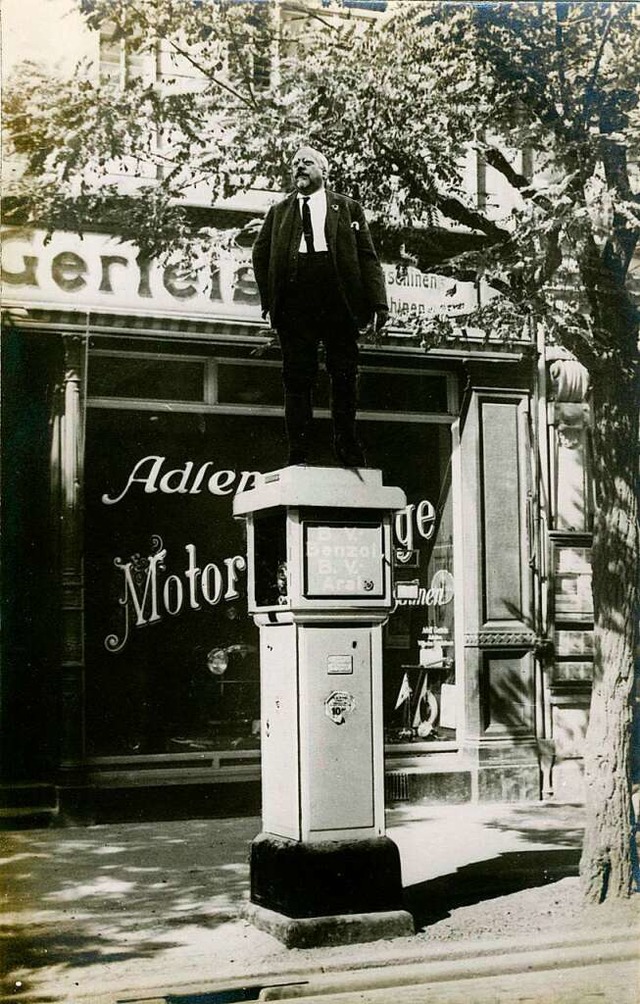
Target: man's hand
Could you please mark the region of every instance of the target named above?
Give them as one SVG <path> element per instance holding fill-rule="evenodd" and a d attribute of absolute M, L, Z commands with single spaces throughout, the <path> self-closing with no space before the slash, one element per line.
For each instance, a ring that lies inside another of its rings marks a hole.
<path fill-rule="evenodd" d="M 389 313 L 386 308 L 380 308 L 375 311 L 373 325 L 375 333 L 379 333 L 384 328 L 388 321 Z"/>
<path fill-rule="evenodd" d="M 379 308 L 374 311 L 366 325 L 358 331 L 361 338 L 366 338 L 376 335 L 382 331 L 388 320 L 389 313 L 386 308 Z"/>

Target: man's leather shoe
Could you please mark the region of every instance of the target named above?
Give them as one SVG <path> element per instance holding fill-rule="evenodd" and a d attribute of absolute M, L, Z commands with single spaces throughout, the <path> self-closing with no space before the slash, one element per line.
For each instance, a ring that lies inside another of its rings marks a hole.
<path fill-rule="evenodd" d="M 362 467 L 366 466 L 366 459 L 363 449 L 357 441 L 347 441 L 336 439 L 334 446 L 335 452 L 338 459 L 343 466 L 350 468 Z"/>

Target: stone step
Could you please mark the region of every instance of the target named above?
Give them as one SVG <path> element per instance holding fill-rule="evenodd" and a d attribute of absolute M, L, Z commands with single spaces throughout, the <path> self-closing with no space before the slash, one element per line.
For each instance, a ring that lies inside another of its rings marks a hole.
<path fill-rule="evenodd" d="M 26 783 L 11 785 L 0 785 L 0 830 L 22 829 L 47 827 L 56 821 L 58 813 L 58 802 L 56 789 L 53 785 L 37 783 Z"/>

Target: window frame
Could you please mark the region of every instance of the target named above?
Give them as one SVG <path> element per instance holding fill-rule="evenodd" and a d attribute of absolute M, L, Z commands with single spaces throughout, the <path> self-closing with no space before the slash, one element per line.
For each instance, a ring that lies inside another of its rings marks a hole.
<path fill-rule="evenodd" d="M 283 405 L 255 405 L 218 403 L 217 364 L 281 369 L 279 360 L 257 359 L 226 355 L 224 346 L 219 346 L 220 353 L 203 352 L 189 353 L 90 347 L 88 363 L 88 376 L 92 357 L 113 358 L 161 359 L 168 362 L 183 361 L 200 362 L 204 367 L 203 401 L 176 401 L 168 399 L 99 397 L 87 394 L 87 410 L 96 409 L 152 411 L 166 408 L 168 402 L 173 412 L 277 417 L 283 414 Z M 461 485 L 458 376 L 453 370 L 442 368 L 419 368 L 402 365 L 384 365 L 378 362 L 367 363 L 364 359 L 359 370 L 380 373 L 389 372 L 410 377 L 418 374 L 445 378 L 447 389 L 447 412 L 423 412 L 415 413 L 368 410 L 358 412 L 358 420 L 412 423 L 449 426 L 451 441 L 451 484 L 453 515 L 453 568 L 456 581 L 461 582 L 463 534 L 460 524 Z M 385 761 L 388 769 L 397 771 L 405 766 L 415 766 L 417 761 L 433 763 L 433 769 L 438 769 L 437 755 L 450 756 L 460 751 L 464 726 L 464 700 L 465 658 L 463 627 L 462 589 L 456 589 L 454 599 L 454 628 L 458 720 L 455 739 L 384 744 Z M 229 765 L 229 758 L 235 758 L 236 751 L 208 751 L 205 757 L 215 763 L 222 757 Z M 180 754 L 161 753 L 144 756 L 145 760 L 162 760 L 173 759 Z M 120 762 L 121 757 L 91 757 L 91 763 Z M 256 755 L 256 751 L 238 751 L 239 768 L 243 759 Z M 318 418 L 330 417 L 329 409 L 318 408 L 315 412 Z"/>

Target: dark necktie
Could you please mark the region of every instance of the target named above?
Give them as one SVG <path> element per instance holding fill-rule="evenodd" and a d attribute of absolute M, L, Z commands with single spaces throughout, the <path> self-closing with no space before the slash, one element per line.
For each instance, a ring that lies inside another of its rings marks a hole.
<path fill-rule="evenodd" d="M 303 197 L 302 204 L 302 223 L 303 233 L 308 254 L 314 251 L 313 231 L 309 203 L 309 197 Z"/>

